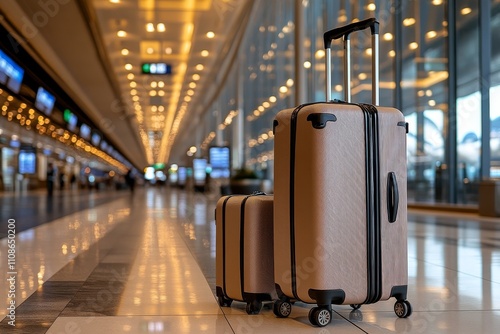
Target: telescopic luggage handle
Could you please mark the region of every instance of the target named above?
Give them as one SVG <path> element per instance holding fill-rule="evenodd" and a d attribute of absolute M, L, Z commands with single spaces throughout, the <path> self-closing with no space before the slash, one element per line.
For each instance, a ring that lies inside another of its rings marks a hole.
<path fill-rule="evenodd" d="M 370 28 L 372 37 L 372 104 L 379 105 L 379 22 L 374 18 L 370 18 L 328 31 L 324 33 L 324 44 L 326 52 L 325 63 L 326 61 L 326 97 L 327 101 L 331 101 L 331 41 L 335 39 L 343 38 L 344 42 L 344 97 L 347 102 L 351 102 L 351 77 L 350 42 L 350 34 L 357 31 Z"/>

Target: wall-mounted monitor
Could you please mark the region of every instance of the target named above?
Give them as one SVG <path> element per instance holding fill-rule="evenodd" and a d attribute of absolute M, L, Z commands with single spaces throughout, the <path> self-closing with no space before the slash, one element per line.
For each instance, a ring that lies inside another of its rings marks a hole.
<path fill-rule="evenodd" d="M 209 148 L 209 160 L 212 170 L 211 174 L 210 174 L 212 178 L 226 178 L 230 176 L 230 151 L 229 147 L 225 146 L 214 146 Z"/>
<path fill-rule="evenodd" d="M 180 186 L 184 186 L 186 182 L 187 178 L 187 168 L 185 167 L 179 167 L 178 170 L 177 175 L 178 173 L 178 179 L 177 184 Z"/>
<path fill-rule="evenodd" d="M 35 108 L 47 115 L 51 115 L 55 102 L 55 97 L 42 87 L 39 87 L 36 97 L 35 102 Z"/>
<path fill-rule="evenodd" d="M 82 123 L 80 127 L 80 136 L 85 139 L 88 140 L 90 139 L 91 132 L 91 128 L 87 125 L 88 124 Z"/>
<path fill-rule="evenodd" d="M 19 93 L 20 88 L 24 74 L 24 70 L 16 63 L 2 51 L 0 49 L 0 83 L 4 84 L 11 90 L 16 93 Z"/>
<path fill-rule="evenodd" d="M 67 126 L 69 130 L 74 132 L 76 129 L 76 128 L 78 121 L 78 117 L 74 114 L 68 109 L 65 109 L 63 113 L 63 117 L 64 121 L 68 124 Z"/>
<path fill-rule="evenodd" d="M 22 174 L 35 174 L 36 170 L 36 154 L 34 150 L 20 150 L 18 158 L 18 163 L 19 173 Z"/>
<path fill-rule="evenodd" d="M 94 132 L 93 131 L 91 139 L 91 143 L 95 146 L 98 146 L 101 140 L 101 136 L 98 133 Z"/>
<path fill-rule="evenodd" d="M 206 180 L 206 176 L 207 160 L 205 159 L 200 158 L 196 158 L 194 159 L 193 160 L 193 170 L 194 184 L 202 186 L 205 185 Z"/>
<path fill-rule="evenodd" d="M 107 151 L 108 147 L 108 145 L 106 141 L 102 140 L 100 144 L 101 151 L 102 149 L 105 153 Z"/>

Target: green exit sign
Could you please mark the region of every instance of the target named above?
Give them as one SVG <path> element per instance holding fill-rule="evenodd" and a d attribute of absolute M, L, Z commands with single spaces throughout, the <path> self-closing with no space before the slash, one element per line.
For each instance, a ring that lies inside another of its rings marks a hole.
<path fill-rule="evenodd" d="M 164 63 L 142 63 L 141 69 L 143 74 L 149 74 L 162 75 L 171 74 L 171 65 Z"/>

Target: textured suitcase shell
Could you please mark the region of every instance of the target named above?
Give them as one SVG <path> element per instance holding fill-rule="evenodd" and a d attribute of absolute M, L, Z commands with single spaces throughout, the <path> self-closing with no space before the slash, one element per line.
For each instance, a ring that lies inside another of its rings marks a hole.
<path fill-rule="evenodd" d="M 276 296 L 274 283 L 273 252 L 273 195 L 229 195 L 219 199 L 216 208 L 216 286 L 218 296 L 224 296 L 232 300 L 244 301 L 249 303 L 255 300 L 271 300 Z M 242 217 L 243 219 L 243 231 L 242 228 Z"/>
<path fill-rule="evenodd" d="M 316 103 L 300 107 L 294 136 L 291 121 L 293 109 L 282 110 L 275 118 L 275 203 L 274 216 L 275 280 L 281 290 L 286 296 L 310 303 L 318 303 L 314 296 L 314 290 L 343 290 L 346 298 L 332 302 L 344 304 L 362 304 L 367 298 L 368 275 L 367 251 L 366 158 L 364 118 L 359 106 L 335 103 Z M 380 203 L 381 229 L 382 299 L 390 299 L 392 287 L 407 285 L 406 206 L 406 135 L 403 115 L 397 109 L 378 107 L 379 129 L 380 193 L 386 194 L 387 173 L 394 172 L 399 186 L 399 210 L 395 223 L 388 223 L 387 201 L 382 194 Z M 312 114 L 334 114 L 337 121 L 327 122 L 323 128 L 314 128 L 308 118 Z M 295 155 L 295 164 L 291 166 L 292 150 Z"/>

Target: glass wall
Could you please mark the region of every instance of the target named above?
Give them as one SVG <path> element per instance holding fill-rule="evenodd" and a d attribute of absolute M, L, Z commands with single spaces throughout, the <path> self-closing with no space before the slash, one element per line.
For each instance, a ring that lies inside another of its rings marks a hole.
<path fill-rule="evenodd" d="M 500 178 L 500 108 L 497 107 L 500 105 L 500 37 L 497 31 L 500 31 L 500 0 L 491 0 L 492 7 L 491 14 L 491 63 L 491 78 L 490 101 L 491 138 L 490 142 L 491 156 L 491 176 L 493 177 Z"/>
<path fill-rule="evenodd" d="M 403 112 L 409 125 L 407 142 L 409 201 L 414 202 L 477 204 L 478 185 L 481 179 L 500 175 L 500 109 L 496 107 L 500 102 L 500 39 L 496 31 L 500 31 L 500 0 L 364 0 L 357 1 L 341 0 L 287 0 L 267 1 L 259 0 L 254 3 L 253 11 L 236 60 L 217 98 L 207 113 L 206 122 L 212 125 L 214 116 L 221 118 L 216 128 L 204 127 L 204 138 L 214 132 L 232 147 L 236 133 L 243 132 L 244 166 L 260 172 L 263 177 L 272 178 L 273 143 L 272 122 L 278 110 L 295 107 L 296 79 L 301 73 L 305 79 L 304 95 L 306 102 L 325 101 L 325 60 L 323 33 L 327 30 L 369 17 L 376 17 L 380 22 L 380 104 L 387 106 L 395 106 Z M 491 161 L 486 159 L 491 172 L 483 175 L 485 157 L 481 146 L 484 124 L 482 117 L 484 113 L 481 95 L 481 69 L 480 8 L 488 1 L 491 14 L 491 52 L 486 59 L 490 60 L 491 80 L 489 120 L 491 127 L 490 142 Z M 352 35 L 352 101 L 371 102 L 371 40 L 369 32 Z M 341 40 L 332 43 L 332 98 L 343 99 L 343 48 Z M 243 116 L 243 123 L 224 121 L 231 115 Z M 302 21 L 297 19 L 296 7 L 300 8 Z"/>

